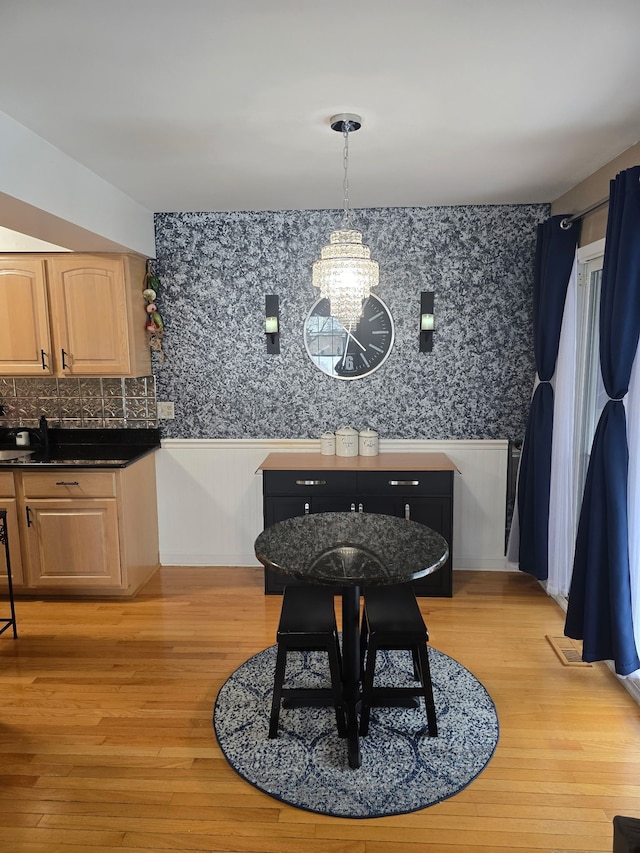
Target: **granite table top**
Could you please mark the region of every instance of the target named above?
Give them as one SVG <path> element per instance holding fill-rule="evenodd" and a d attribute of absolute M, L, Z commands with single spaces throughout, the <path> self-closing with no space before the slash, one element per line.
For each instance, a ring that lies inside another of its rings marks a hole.
<path fill-rule="evenodd" d="M 350 512 L 330 512 L 305 515 L 279 522 L 265 529 L 254 542 L 257 559 L 268 568 L 281 574 L 312 583 L 346 586 L 374 586 L 409 582 L 434 572 L 446 562 L 449 552 L 448 544 L 440 534 L 422 524 L 403 518 L 379 514 Z"/>

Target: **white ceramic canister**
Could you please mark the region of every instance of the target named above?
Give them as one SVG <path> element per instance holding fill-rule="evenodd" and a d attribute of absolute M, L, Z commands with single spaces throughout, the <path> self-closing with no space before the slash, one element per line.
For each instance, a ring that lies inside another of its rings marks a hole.
<path fill-rule="evenodd" d="M 336 456 L 351 457 L 358 455 L 358 431 L 350 427 L 342 427 L 336 431 L 335 435 L 336 441 Z"/>
<path fill-rule="evenodd" d="M 367 427 L 359 432 L 359 455 L 364 456 L 378 456 L 379 437 L 377 431 Z"/>
<path fill-rule="evenodd" d="M 320 436 L 321 454 L 324 455 L 335 455 L 336 451 L 336 440 L 334 432 L 325 432 Z"/>
<path fill-rule="evenodd" d="M 25 430 L 26 431 L 21 431 L 16 434 L 16 445 L 25 447 L 30 445 L 30 437 L 29 432 Z"/>

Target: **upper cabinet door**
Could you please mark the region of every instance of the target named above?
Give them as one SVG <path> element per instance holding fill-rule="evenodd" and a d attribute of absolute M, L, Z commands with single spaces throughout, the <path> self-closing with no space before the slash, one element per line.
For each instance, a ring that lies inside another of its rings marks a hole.
<path fill-rule="evenodd" d="M 52 375 L 54 371 L 47 305 L 45 263 L 43 259 L 0 259 L 0 315 L 2 327 L 0 335 L 0 375 L 32 375 L 45 376 Z"/>
<path fill-rule="evenodd" d="M 151 356 L 145 324 L 147 315 L 142 294 L 146 263 L 143 257 L 125 254 L 121 255 L 61 253 L 52 255 L 0 255 L 0 375 L 17 376 L 142 376 L 151 373 Z"/>
<path fill-rule="evenodd" d="M 108 258 L 70 254 L 52 258 L 48 263 L 49 275 L 49 291 L 56 361 L 59 375 L 127 375 L 131 369 L 128 327 L 127 295 L 124 265 L 121 258 Z"/>

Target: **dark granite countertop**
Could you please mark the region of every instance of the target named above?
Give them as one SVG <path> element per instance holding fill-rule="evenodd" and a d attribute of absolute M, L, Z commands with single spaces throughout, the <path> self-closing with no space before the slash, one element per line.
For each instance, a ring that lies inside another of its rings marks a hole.
<path fill-rule="evenodd" d="M 255 554 L 263 565 L 283 575 L 314 583 L 347 586 L 382 585 L 407 582 L 427 575 L 439 569 L 447 560 L 449 551 L 447 542 L 440 534 L 421 524 L 407 519 L 379 514 L 347 512 L 311 514 L 288 519 L 266 528 L 255 540 Z"/>
<path fill-rule="evenodd" d="M 160 447 L 160 434 L 158 429 L 64 429 L 50 428 L 48 454 L 36 437 L 32 435 L 29 447 L 17 447 L 13 433 L 19 428 L 0 428 L 0 451 L 5 450 L 28 451 L 31 455 L 11 460 L 0 461 L 0 468 L 23 470 L 27 468 L 76 468 L 81 467 L 118 468 L 127 467 Z"/>

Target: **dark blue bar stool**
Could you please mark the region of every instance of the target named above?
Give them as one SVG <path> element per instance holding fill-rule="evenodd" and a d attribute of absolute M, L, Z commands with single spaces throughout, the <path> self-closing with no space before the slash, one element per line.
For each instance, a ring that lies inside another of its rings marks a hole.
<path fill-rule="evenodd" d="M 14 597 L 10 557 L 8 535 L 7 518 L 7 514 L 6 510 L 0 510 L 0 545 L 4 546 L 8 593 L 11 617 L 9 618 L 0 618 L 0 634 L 5 632 L 12 625 L 14 640 L 18 637 L 14 601 Z"/>
<path fill-rule="evenodd" d="M 367 735 L 369 727 L 371 705 L 393 705 L 414 697 L 424 696 L 429 736 L 437 737 L 437 724 L 427 646 L 429 636 L 411 585 L 402 585 L 365 588 L 361 635 L 361 659 L 367 658 L 363 674 L 360 725 L 360 735 Z M 421 684 L 415 687 L 373 686 L 377 652 L 380 650 L 406 650 L 412 653 L 414 677 Z"/>
<path fill-rule="evenodd" d="M 277 654 L 269 732 L 269 738 L 277 738 L 281 699 L 287 700 L 292 704 L 308 704 L 329 701 L 334 705 L 339 736 L 347 736 L 342 695 L 340 650 L 334 608 L 332 588 L 306 585 L 287 585 L 284 591 L 280 619 L 277 632 Z M 319 688 L 315 689 L 294 687 L 284 688 L 287 652 L 292 651 L 326 651 L 328 655 L 331 683 L 331 688 Z"/>

